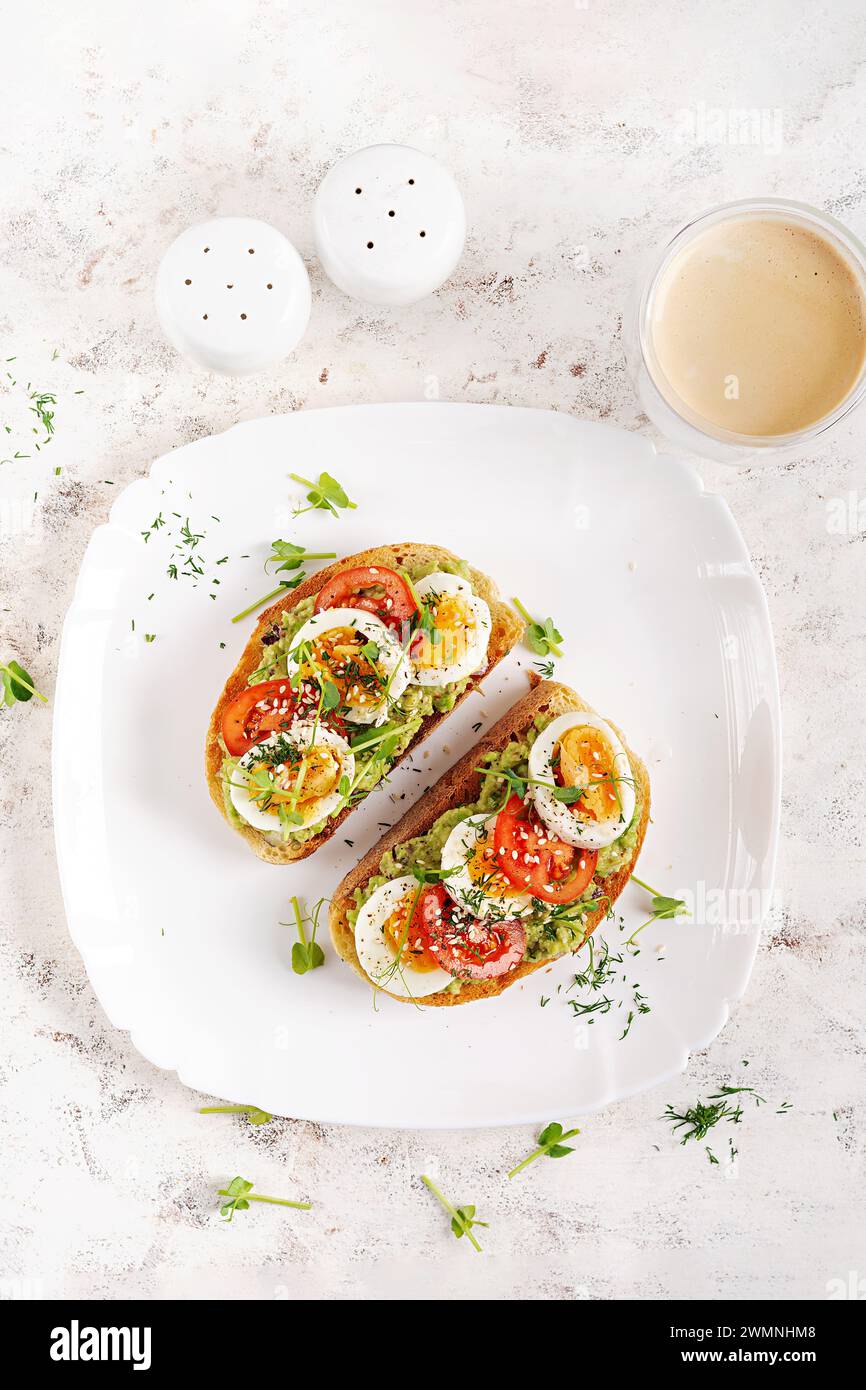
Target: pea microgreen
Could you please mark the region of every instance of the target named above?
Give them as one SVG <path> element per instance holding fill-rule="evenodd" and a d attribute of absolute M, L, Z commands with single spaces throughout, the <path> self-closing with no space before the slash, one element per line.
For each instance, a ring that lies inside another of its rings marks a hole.
<path fill-rule="evenodd" d="M 566 1156 L 574 1151 L 572 1147 L 565 1144 L 561 1141 L 575 1137 L 581 1133 L 578 1128 L 565 1131 L 561 1123 L 555 1121 L 549 1123 L 538 1136 L 538 1147 L 508 1173 L 508 1178 L 512 1179 L 534 1161 L 543 1156 L 554 1158 L 560 1158 Z"/>
<path fill-rule="evenodd" d="M 444 1196 L 439 1189 L 427 1175 L 421 1174 L 421 1180 L 429 1190 L 437 1199 L 451 1217 L 450 1228 L 457 1239 L 461 1238 L 464 1234 L 475 1249 L 481 1254 L 482 1248 L 472 1233 L 473 1226 L 489 1227 L 489 1223 L 475 1219 L 475 1205 L 469 1205 L 458 1207 L 453 1206 Z"/>
<path fill-rule="evenodd" d="M 680 915 L 690 916 L 685 901 L 660 894 L 654 889 L 634 875 L 631 880 L 651 895 L 652 915 L 634 931 L 625 943 L 626 948 L 630 948 L 636 937 L 648 926 L 658 920 L 665 920 L 674 918 Z"/>
<path fill-rule="evenodd" d="M 203 1107 L 199 1109 L 198 1113 L 203 1115 L 216 1114 L 235 1114 L 244 1115 L 252 1126 L 260 1126 L 268 1123 L 274 1118 L 272 1114 L 252 1105 L 228 1105 L 224 1106 Z"/>
<path fill-rule="evenodd" d="M 271 553 L 266 560 L 264 566 L 266 573 L 275 565 L 274 573 L 297 570 L 307 561 L 336 558 L 336 552 L 308 552 L 304 547 L 277 538 L 272 544 Z M 266 603 L 285 592 L 291 591 L 299 585 L 305 577 L 306 572 L 302 571 L 290 579 L 284 580 L 272 591 L 233 617 L 231 621 L 235 623 L 259 609 Z"/>
<path fill-rule="evenodd" d="M 299 939 L 292 947 L 292 970 L 300 976 L 324 964 L 324 952 L 315 939 L 318 926 L 318 919 L 325 899 L 320 899 L 313 909 L 312 914 L 306 918 L 302 912 L 298 898 L 294 896 L 290 900 L 295 920 L 295 924 Z M 311 933 L 308 941 L 304 925 L 305 920 L 310 924 Z"/>
<path fill-rule="evenodd" d="M 228 1199 L 220 1207 L 220 1214 L 231 1223 L 235 1211 L 247 1210 L 251 1202 L 256 1202 L 280 1205 L 302 1210 L 311 1210 L 311 1204 L 252 1193 L 253 1183 L 237 1175 L 231 1181 L 226 1189 L 219 1189 L 217 1195 Z"/>
<path fill-rule="evenodd" d="M 293 481 L 300 483 L 308 488 L 307 498 L 308 506 L 296 509 L 295 516 L 310 510 L 319 509 L 328 511 L 335 516 L 339 515 L 338 509 L 355 509 L 358 505 L 349 499 L 342 485 L 327 472 L 322 472 L 315 482 L 294 473 L 289 474 Z"/>
<path fill-rule="evenodd" d="M 533 619 L 519 599 L 515 597 L 512 601 L 516 609 L 527 625 L 524 637 L 531 650 L 540 656 L 545 657 L 551 654 L 556 657 L 562 657 L 561 643 L 565 640 L 550 617 L 541 622 Z"/>
<path fill-rule="evenodd" d="M 506 781 L 511 791 L 525 801 L 528 785 L 537 785 L 545 787 L 553 793 L 555 799 L 566 805 L 574 805 L 592 788 L 588 787 L 561 787 L 549 782 L 528 776 L 522 777 L 511 768 L 498 771 L 478 766 L 475 771 L 486 776 L 491 776 Z"/>
<path fill-rule="evenodd" d="M 350 739 L 350 746 L 354 753 L 362 752 L 393 738 L 395 742 L 400 735 L 405 733 L 405 726 L 392 720 L 369 730 L 362 732 Z"/>
<path fill-rule="evenodd" d="M 322 686 L 322 710 L 329 711 L 338 707 L 340 703 L 340 693 L 338 687 L 331 681 L 325 680 Z"/>
<path fill-rule="evenodd" d="M 0 682 L 2 682 L 2 703 L 9 707 L 13 706 L 17 702 L 21 703 L 28 702 L 35 695 L 42 703 L 47 703 L 47 698 L 36 689 L 30 676 L 16 660 L 11 660 L 8 664 L 0 665 Z"/>

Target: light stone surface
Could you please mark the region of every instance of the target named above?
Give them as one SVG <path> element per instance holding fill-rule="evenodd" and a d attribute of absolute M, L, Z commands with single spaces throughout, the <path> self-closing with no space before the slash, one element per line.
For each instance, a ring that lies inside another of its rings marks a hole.
<path fill-rule="evenodd" d="M 0 389 L 4 450 L 32 457 L 0 465 L 0 660 L 17 655 L 52 698 L 61 623 L 87 539 L 119 491 L 167 449 L 262 414 L 356 402 L 432 398 L 548 407 L 645 430 L 623 362 L 620 318 L 641 256 L 680 221 L 714 203 L 761 192 L 803 198 L 866 232 L 866 17 L 860 0 L 691 3 L 686 0 L 556 0 L 294 3 L 37 0 L 4 19 L 4 134 L 0 148 L 0 326 L 9 375 Z M 427 1134 L 340 1129 L 280 1119 L 262 1128 L 195 1112 L 205 1101 L 147 1063 L 106 1021 L 66 933 L 52 845 L 49 707 L 21 706 L 0 716 L 2 917 L 0 1293 L 50 1296 L 654 1298 L 836 1296 L 866 1274 L 864 1239 L 864 696 L 864 558 L 866 554 L 866 412 L 817 447 L 734 470 L 707 465 L 706 481 L 730 500 L 767 589 L 777 639 L 785 722 L 785 771 L 778 890 L 748 993 L 722 1035 L 679 1082 L 586 1119 L 575 1156 L 539 1163 L 512 1184 L 503 1174 L 532 1144 L 529 1130 Z M 344 152 L 379 139 L 417 144 L 452 168 L 466 197 L 469 241 L 455 276 L 433 297 L 408 310 L 371 309 L 345 298 L 323 277 L 312 255 L 309 205 L 324 171 Z M 284 229 L 308 261 L 314 294 L 311 324 L 297 355 L 273 372 L 241 381 L 206 375 L 178 358 L 159 333 L 152 304 L 153 277 L 162 251 L 187 223 L 220 213 L 259 216 Z M 742 1058 L 768 1103 L 734 1130 L 739 1161 L 712 1166 L 699 1146 L 677 1147 L 660 1116 L 666 1102 L 689 1102 L 734 1074 Z M 215 1210 L 214 1189 L 239 1172 L 266 1192 L 309 1195 L 312 1214 L 254 1208 L 226 1227 Z M 442 1213 L 417 1181 L 424 1170 L 490 1222 L 482 1258 L 450 1236 Z M 57 395 L 55 440 L 33 451 L 24 383 Z M 718 140 L 716 121 L 756 110 L 765 140 Z"/>

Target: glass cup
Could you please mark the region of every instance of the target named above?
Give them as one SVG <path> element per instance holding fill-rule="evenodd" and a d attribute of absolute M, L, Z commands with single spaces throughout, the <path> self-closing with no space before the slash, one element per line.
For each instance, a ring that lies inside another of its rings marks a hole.
<path fill-rule="evenodd" d="M 708 228 L 725 220 L 748 217 L 773 218 L 802 227 L 823 237 L 848 264 L 866 296 L 866 249 L 846 227 L 824 212 L 801 203 L 773 198 L 742 200 L 713 208 L 685 224 L 655 256 L 636 289 L 626 320 L 624 333 L 627 361 L 643 409 L 656 428 L 677 448 L 715 459 L 734 462 L 745 457 L 800 445 L 824 434 L 858 406 L 866 394 L 866 360 L 846 397 L 830 412 L 804 428 L 784 435 L 761 436 L 741 434 L 725 429 L 698 415 L 679 395 L 663 373 L 653 348 L 652 323 L 655 296 L 661 278 L 675 258 L 692 240 Z"/>

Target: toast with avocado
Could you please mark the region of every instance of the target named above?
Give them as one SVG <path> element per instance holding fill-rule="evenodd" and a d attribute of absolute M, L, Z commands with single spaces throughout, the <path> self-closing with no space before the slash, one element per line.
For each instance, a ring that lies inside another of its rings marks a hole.
<path fill-rule="evenodd" d="M 614 726 L 602 719 L 568 686 L 534 678 L 534 686 L 382 839 L 344 879 L 331 900 L 330 927 L 335 949 L 367 982 L 405 1002 L 444 1007 L 489 998 L 558 957 L 579 949 L 615 902 L 635 868 L 649 819 L 650 788 L 647 770 Z"/>
<path fill-rule="evenodd" d="M 212 799 L 223 816 L 263 861 L 282 864 L 306 858 L 330 838 L 359 802 L 470 693 L 519 640 L 524 624 L 501 599 L 494 581 L 443 547 L 408 542 L 366 549 L 322 569 L 264 611 L 212 714 L 206 741 L 206 775 Z"/>

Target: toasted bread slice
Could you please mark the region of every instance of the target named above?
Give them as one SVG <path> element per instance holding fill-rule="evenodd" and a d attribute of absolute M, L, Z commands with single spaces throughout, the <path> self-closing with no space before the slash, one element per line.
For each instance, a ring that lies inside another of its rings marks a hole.
<path fill-rule="evenodd" d="M 372 983 L 360 964 L 355 947 L 354 930 L 347 913 L 355 906 L 355 892 L 379 872 L 381 857 L 392 848 L 427 832 L 440 815 L 450 809 L 477 801 L 483 776 L 476 770 L 485 753 L 502 751 L 512 738 L 522 738 L 538 714 L 554 717 L 571 710 L 593 711 L 573 690 L 562 684 L 531 677 L 534 688 L 514 705 L 460 761 L 456 763 L 404 817 L 398 822 L 343 880 L 332 898 L 329 919 L 334 948 L 368 983 Z M 606 905 L 585 918 L 588 937 L 627 884 L 642 848 L 650 811 L 650 786 L 647 770 L 639 758 L 626 747 L 635 779 L 640 791 L 641 810 L 634 851 L 627 863 L 601 881 Z M 415 1001 L 392 994 L 395 999 L 420 1005 L 451 1006 L 494 996 L 537 969 L 550 964 L 553 956 L 536 962 L 523 962 L 506 975 L 486 980 L 466 980 L 458 993 L 439 992 Z"/>
<path fill-rule="evenodd" d="M 310 576 L 293 591 L 263 612 L 238 664 L 228 680 L 211 718 L 206 741 L 206 774 L 211 797 L 222 815 L 228 820 L 224 799 L 221 771 L 225 753 L 220 738 L 223 713 L 227 707 L 248 685 L 250 675 L 261 666 L 264 633 L 286 612 L 308 597 L 317 594 L 332 577 L 342 571 L 358 565 L 415 568 L 459 562 L 461 558 L 440 546 L 406 542 L 376 547 L 348 556 Z M 521 637 L 525 626 L 511 608 L 503 603 L 494 580 L 467 564 L 468 576 L 475 593 L 488 603 L 492 620 L 487 664 L 483 672 L 473 677 L 455 703 L 454 709 L 507 654 Z M 273 864 L 285 864 L 306 858 L 331 838 L 354 808 L 349 807 L 330 819 L 321 833 L 300 844 L 280 840 L 278 835 L 269 836 L 249 825 L 228 821 L 261 859 Z M 454 711 L 450 710 L 425 717 L 417 734 L 394 765 L 409 753 Z"/>

